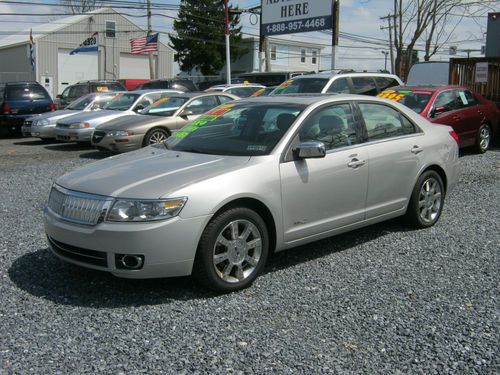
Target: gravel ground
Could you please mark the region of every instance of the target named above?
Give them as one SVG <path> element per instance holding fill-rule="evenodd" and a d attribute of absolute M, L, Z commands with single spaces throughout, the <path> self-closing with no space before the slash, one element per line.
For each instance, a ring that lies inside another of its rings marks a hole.
<path fill-rule="evenodd" d="M 483 155 L 465 153 L 461 158 L 463 172 L 459 185 L 448 197 L 442 217 L 437 225 L 427 230 L 409 230 L 395 220 L 311 244 L 273 256 L 263 274 L 251 288 L 235 294 L 218 296 L 198 288 L 190 278 L 139 281 L 125 280 L 63 263 L 50 254 L 44 236 L 41 213 L 53 179 L 65 172 L 103 157 L 100 153 L 78 145 L 46 144 L 30 139 L 0 139 L 0 374 L 110 373 L 114 374 L 164 373 L 169 374 L 198 373 L 304 373 L 429 374 L 464 373 L 491 374 L 499 372 L 499 227 L 497 223 L 500 201 L 500 149 L 495 149 Z"/>

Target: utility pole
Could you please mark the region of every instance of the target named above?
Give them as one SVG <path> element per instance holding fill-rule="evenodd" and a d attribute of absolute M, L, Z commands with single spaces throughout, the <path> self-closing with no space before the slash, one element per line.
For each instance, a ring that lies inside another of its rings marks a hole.
<path fill-rule="evenodd" d="M 151 36 L 152 31 L 151 20 L 151 0 L 147 0 L 147 37 Z M 148 55 L 149 59 L 150 79 L 154 79 L 155 75 L 153 63 L 153 56 L 152 52 L 149 52 Z"/>
<path fill-rule="evenodd" d="M 228 85 L 231 84 L 231 76 L 230 55 L 230 45 L 229 24 L 229 15 L 228 0 L 225 0 L 225 33 L 226 55 L 226 80 Z"/>
<path fill-rule="evenodd" d="M 332 18 L 333 26 L 332 30 L 331 63 L 331 68 L 332 72 L 335 68 L 336 51 L 338 43 L 339 37 L 339 15 L 340 7 L 339 0 L 332 0 Z"/>
<path fill-rule="evenodd" d="M 396 16 L 389 14 L 388 15 L 384 17 L 380 17 L 381 21 L 387 19 L 388 21 L 388 27 L 380 27 L 381 30 L 389 29 L 389 47 L 391 66 L 391 73 L 394 74 L 394 56 L 393 51 L 392 30 L 392 26 L 391 19 Z"/>

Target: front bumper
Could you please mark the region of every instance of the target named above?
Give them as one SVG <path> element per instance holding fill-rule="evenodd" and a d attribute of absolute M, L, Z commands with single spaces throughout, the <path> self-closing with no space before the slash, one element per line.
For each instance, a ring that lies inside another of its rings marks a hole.
<path fill-rule="evenodd" d="M 31 126 L 31 136 L 33 137 L 46 138 L 56 138 L 55 128 L 55 124 L 50 125 L 36 126 Z"/>
<path fill-rule="evenodd" d="M 105 149 L 116 152 L 125 152 L 135 150 L 141 148 L 144 137 L 144 134 L 139 134 L 128 136 L 111 136 L 107 134 L 102 137 L 96 137 L 95 131 L 92 140 L 92 145 L 102 149 Z"/>
<path fill-rule="evenodd" d="M 56 139 L 61 141 L 68 142 L 90 142 L 92 133 L 94 129 L 93 128 L 77 129 L 72 129 L 55 127 L 55 131 Z"/>
<path fill-rule="evenodd" d="M 29 118 L 34 116 L 34 114 L 27 114 L 25 115 L 0 115 L 0 125 L 2 128 L 6 128 L 11 131 L 17 131 L 17 132 L 21 131 L 21 129 L 23 125 L 25 120 Z"/>
<path fill-rule="evenodd" d="M 50 247 L 54 254 L 65 261 L 85 267 L 109 272 L 116 276 L 126 278 L 151 278 L 185 276 L 191 274 L 193 264 L 199 239 L 204 228 L 211 216 L 205 216 L 187 219 L 177 217 L 162 221 L 142 223 L 116 223 L 104 222 L 94 226 L 88 226 L 71 223 L 63 220 L 46 208 L 44 212 L 44 224 Z M 144 266 L 138 270 L 120 269 L 115 258 L 117 254 L 144 255 Z M 100 257 L 100 263 L 93 260 Z"/>

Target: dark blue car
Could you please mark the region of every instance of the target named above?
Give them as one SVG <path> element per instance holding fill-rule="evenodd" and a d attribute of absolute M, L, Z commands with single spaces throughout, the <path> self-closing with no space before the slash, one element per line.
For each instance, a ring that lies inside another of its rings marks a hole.
<path fill-rule="evenodd" d="M 34 115 L 56 110 L 54 104 L 50 96 L 43 86 L 35 82 L 13 82 L 11 83 L 0 84 L 0 134 L 15 133 L 20 133 L 23 123 L 25 119 Z"/>

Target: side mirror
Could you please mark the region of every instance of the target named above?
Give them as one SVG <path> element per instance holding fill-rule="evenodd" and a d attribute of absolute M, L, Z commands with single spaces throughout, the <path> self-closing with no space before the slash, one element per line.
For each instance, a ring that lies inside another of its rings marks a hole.
<path fill-rule="evenodd" d="M 193 115 L 195 114 L 191 111 L 189 110 L 185 110 L 181 112 L 179 116 L 184 118 L 188 118 L 188 117 Z"/>
<path fill-rule="evenodd" d="M 58 99 L 62 99 L 63 98 L 62 94 L 57 94 L 59 95 L 56 95 L 57 100 Z"/>
<path fill-rule="evenodd" d="M 293 148 L 293 154 L 296 159 L 319 158 L 325 157 L 326 153 L 326 148 L 324 142 L 313 141 L 304 142 L 299 144 L 294 150 Z"/>
<path fill-rule="evenodd" d="M 134 109 L 135 112 L 141 112 L 145 107 L 143 105 L 139 104 L 140 105 L 137 105 Z"/>
<path fill-rule="evenodd" d="M 432 108 L 429 113 L 429 115 L 432 119 L 433 118 L 439 114 L 445 112 L 446 108 L 443 106 L 437 106 L 439 107 Z"/>

